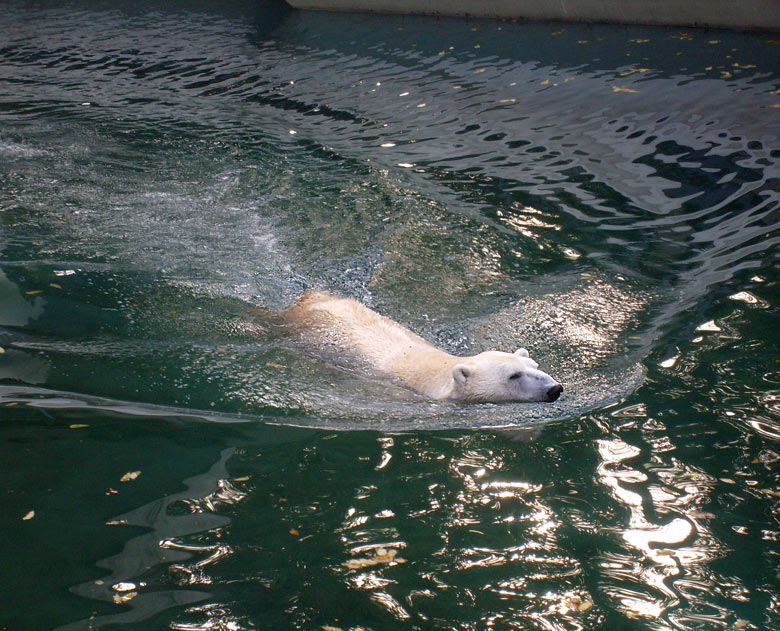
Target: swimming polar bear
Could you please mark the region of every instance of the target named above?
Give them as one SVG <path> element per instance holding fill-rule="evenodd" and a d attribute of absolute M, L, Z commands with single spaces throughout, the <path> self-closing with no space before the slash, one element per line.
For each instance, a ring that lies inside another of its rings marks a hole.
<path fill-rule="evenodd" d="M 322 348 L 328 348 L 338 356 L 347 353 L 376 373 L 398 379 L 410 388 L 431 399 L 476 402 L 538 401 L 554 402 L 563 391 L 562 385 L 539 368 L 523 347 L 512 353 L 489 351 L 467 357 L 459 357 L 446 353 L 394 321 L 375 312 L 353 299 L 337 297 L 323 292 L 313 291 L 305 294 L 289 307 L 277 314 L 276 323 L 287 330 L 292 329 L 306 341 Z"/>

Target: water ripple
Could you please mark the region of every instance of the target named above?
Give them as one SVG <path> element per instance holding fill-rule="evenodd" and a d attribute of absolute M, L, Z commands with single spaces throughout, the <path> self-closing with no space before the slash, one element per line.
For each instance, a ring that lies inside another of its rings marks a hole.
<path fill-rule="evenodd" d="M 2 243 L 0 282 L 0 403 L 12 441 L 11 462 L 37 458 L 36 477 L 48 474 L 66 432 L 90 429 L 95 452 L 136 447 L 107 433 L 171 424 L 171 442 L 222 429 L 240 443 L 181 492 L 136 502 L 141 508 L 88 517 L 144 529 L 121 537 L 126 547 L 86 554 L 109 574 L 97 579 L 67 574 L 80 603 L 58 616 L 84 617 L 70 628 L 147 624 L 179 629 L 308 628 L 422 628 L 595 629 L 771 628 L 778 626 L 776 555 L 780 378 L 776 337 L 780 190 L 777 43 L 767 35 L 708 31 L 303 14 L 239 3 L 158 6 L 152 0 L 136 7 L 6 3 L 0 56 L 0 204 Z M 251 307 L 279 308 L 311 287 L 352 295 L 455 353 L 524 346 L 566 385 L 565 397 L 552 405 L 467 406 L 428 402 L 392 384 L 378 383 L 303 354 L 295 346 L 257 336 Z M 279 425 L 323 426 L 328 430 L 297 434 L 283 448 L 266 440 L 293 430 Z M 36 423 L 47 433 L 38 453 L 26 447 Z M 475 430 L 530 424 L 526 433 Z"/>

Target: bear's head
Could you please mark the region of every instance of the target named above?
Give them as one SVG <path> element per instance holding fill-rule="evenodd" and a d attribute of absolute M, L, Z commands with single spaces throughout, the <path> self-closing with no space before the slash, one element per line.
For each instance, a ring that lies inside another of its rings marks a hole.
<path fill-rule="evenodd" d="M 454 381 L 453 398 L 465 401 L 499 402 L 512 401 L 539 401 L 552 402 L 558 398 L 563 390 L 561 384 L 544 372 L 538 369 L 538 364 L 530 358 L 527 350 L 521 347 L 514 354 L 496 351 L 488 351 L 464 359 L 453 367 L 452 374 Z"/>

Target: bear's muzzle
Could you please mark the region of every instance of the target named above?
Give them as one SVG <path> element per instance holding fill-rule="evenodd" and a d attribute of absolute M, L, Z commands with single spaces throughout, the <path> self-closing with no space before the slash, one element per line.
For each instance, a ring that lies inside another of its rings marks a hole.
<path fill-rule="evenodd" d="M 560 396 L 563 390 L 562 385 L 558 384 L 551 387 L 547 390 L 547 400 L 550 402 L 557 400 Z"/>

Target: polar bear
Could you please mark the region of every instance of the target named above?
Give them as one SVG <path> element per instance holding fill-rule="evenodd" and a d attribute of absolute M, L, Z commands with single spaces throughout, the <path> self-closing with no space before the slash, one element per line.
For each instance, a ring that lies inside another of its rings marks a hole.
<path fill-rule="evenodd" d="M 530 358 L 527 350 L 521 348 L 513 353 L 490 351 L 467 357 L 457 357 L 443 351 L 394 321 L 375 312 L 353 299 L 337 297 L 323 292 L 313 291 L 305 294 L 274 318 L 276 324 L 288 331 L 294 331 L 304 340 L 321 348 L 328 348 L 341 358 L 346 353 L 376 373 L 397 379 L 410 388 L 431 399 L 476 402 L 537 401 L 553 402 L 564 391 L 562 385 L 538 368 L 538 364 Z"/>

